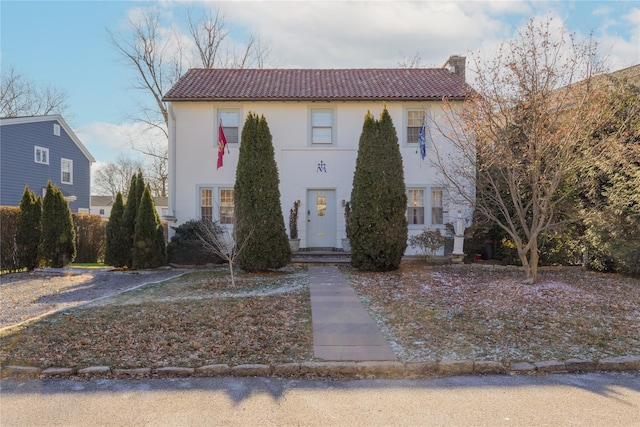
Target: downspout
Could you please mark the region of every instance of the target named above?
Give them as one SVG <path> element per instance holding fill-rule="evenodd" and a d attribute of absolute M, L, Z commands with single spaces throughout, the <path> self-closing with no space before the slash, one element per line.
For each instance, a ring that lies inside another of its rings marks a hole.
<path fill-rule="evenodd" d="M 168 215 L 162 218 L 167 221 L 174 223 L 177 221 L 176 208 L 176 121 L 171 101 L 168 107 L 169 118 L 168 139 Z M 173 235 L 173 231 L 171 227 L 169 227 L 169 238 Z"/>

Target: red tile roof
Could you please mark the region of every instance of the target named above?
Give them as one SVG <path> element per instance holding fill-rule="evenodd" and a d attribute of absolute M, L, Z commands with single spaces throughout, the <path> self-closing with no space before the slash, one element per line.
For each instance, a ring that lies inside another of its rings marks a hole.
<path fill-rule="evenodd" d="M 457 75 L 441 68 L 419 69 L 412 69 L 190 69 L 164 96 L 163 101 L 198 101 L 285 100 L 412 100 L 436 100 L 445 97 L 452 99 L 463 99 L 472 89 Z"/>

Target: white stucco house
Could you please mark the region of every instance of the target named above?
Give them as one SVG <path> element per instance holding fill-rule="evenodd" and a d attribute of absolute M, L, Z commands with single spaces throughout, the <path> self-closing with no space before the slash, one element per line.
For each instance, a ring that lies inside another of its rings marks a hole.
<path fill-rule="evenodd" d="M 442 100 L 463 101 L 471 89 L 464 81 L 464 57 L 452 56 L 442 68 L 418 69 L 190 69 L 165 95 L 163 99 L 169 105 L 169 198 L 166 219 L 173 227 L 192 219 L 213 219 L 225 224 L 233 223 L 233 193 L 242 127 L 249 111 L 265 116 L 271 131 L 280 180 L 281 204 L 287 228 L 290 209 L 296 200 L 301 200 L 299 224 L 300 248 L 340 248 L 345 233 L 344 204 L 350 197 L 360 134 L 367 110 L 377 118 L 386 105 L 398 134 L 408 198 L 407 214 L 410 236 L 428 228 L 445 228 L 446 223 L 455 221 L 458 209 L 470 216 L 470 206 L 453 205 L 448 201 L 447 192 L 428 159 L 422 159 L 419 147 L 419 135 L 422 124 L 426 124 L 426 145 L 447 143 L 435 130 L 435 123 L 440 119 Z M 221 122 L 227 142 L 222 167 L 217 168 L 218 150 L 218 127 Z"/>

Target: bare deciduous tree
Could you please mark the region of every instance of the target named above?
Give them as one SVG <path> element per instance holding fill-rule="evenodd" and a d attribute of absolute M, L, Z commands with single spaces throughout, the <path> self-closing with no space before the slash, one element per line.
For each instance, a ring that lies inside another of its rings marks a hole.
<path fill-rule="evenodd" d="M 166 28 L 161 25 L 158 7 L 140 8 L 139 13 L 128 21 L 128 32 L 123 33 L 107 30 L 110 41 L 125 61 L 127 65 L 134 69 L 137 77 L 135 87 L 147 94 L 150 102 L 140 105 L 139 110 L 132 116 L 132 120 L 146 124 L 151 129 L 159 129 L 168 137 L 168 122 L 169 118 L 167 106 L 162 100 L 164 93 L 177 82 L 181 75 L 190 67 L 246 68 L 250 66 L 264 67 L 269 53 L 269 47 L 261 42 L 259 37 L 252 35 L 238 52 L 228 37 L 229 31 L 225 24 L 223 16 L 218 12 L 206 12 L 198 19 L 190 9 L 185 17 L 189 35 L 182 34 L 176 25 Z M 134 142 L 135 149 L 154 158 L 152 164 L 156 171 L 167 171 L 166 147 L 167 139 L 156 142 L 160 148 L 140 147 Z M 158 168 L 157 161 L 163 161 L 164 165 Z M 158 156 L 164 149 L 165 155 Z"/>
<path fill-rule="evenodd" d="M 572 36 L 552 29 L 552 21 L 540 22 L 531 20 L 519 31 L 514 39 L 502 45 L 493 61 L 476 59 L 477 77 L 475 83 L 476 93 L 462 106 L 447 103 L 444 114 L 449 120 L 440 130 L 453 150 L 434 144 L 432 158 L 454 194 L 473 204 L 478 213 L 504 230 L 515 245 L 529 283 L 537 282 L 538 240 L 543 232 L 552 230 L 576 219 L 571 200 L 580 184 L 576 178 L 580 165 L 588 158 L 599 155 L 599 148 L 591 136 L 606 119 L 598 92 L 591 83 L 591 77 L 603 70 L 598 60 L 596 47 L 591 41 L 579 42 Z"/>
<path fill-rule="evenodd" d="M 126 199 L 132 176 L 138 173 L 139 170 L 142 170 L 143 165 L 141 161 L 126 157 L 121 156 L 115 162 L 106 164 L 97 169 L 95 173 L 92 189 L 96 195 L 111 196 L 115 197 L 119 191 Z"/>
<path fill-rule="evenodd" d="M 200 221 L 199 226 L 196 230 L 196 234 L 205 248 L 215 255 L 226 261 L 228 265 L 232 283 L 235 287 L 234 263 L 245 247 L 250 238 L 252 230 L 241 243 L 237 239 L 236 228 L 235 224 L 231 228 L 219 225 L 210 221 Z"/>
<path fill-rule="evenodd" d="M 418 51 L 413 56 L 409 57 L 404 54 L 404 52 L 400 51 L 402 58 L 398 63 L 398 68 L 404 68 L 408 69 L 413 68 L 419 68 L 423 66 L 421 57 Z"/>
<path fill-rule="evenodd" d="M 38 85 L 33 80 L 26 76 L 18 72 L 12 67 L 2 73 L 0 80 L 0 117 L 18 117 L 42 115 L 55 114 L 59 114 L 63 115 L 68 109 L 68 94 L 60 88 L 52 84 L 44 84 Z"/>

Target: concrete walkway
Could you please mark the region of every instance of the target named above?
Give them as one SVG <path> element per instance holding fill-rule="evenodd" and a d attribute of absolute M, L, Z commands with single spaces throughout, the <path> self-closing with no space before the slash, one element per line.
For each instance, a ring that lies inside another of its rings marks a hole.
<path fill-rule="evenodd" d="M 398 360 L 396 356 L 352 288 L 336 266 L 325 265 L 321 266 L 310 265 L 308 269 L 312 315 L 314 350 L 314 358 L 330 361 L 369 361 Z"/>

